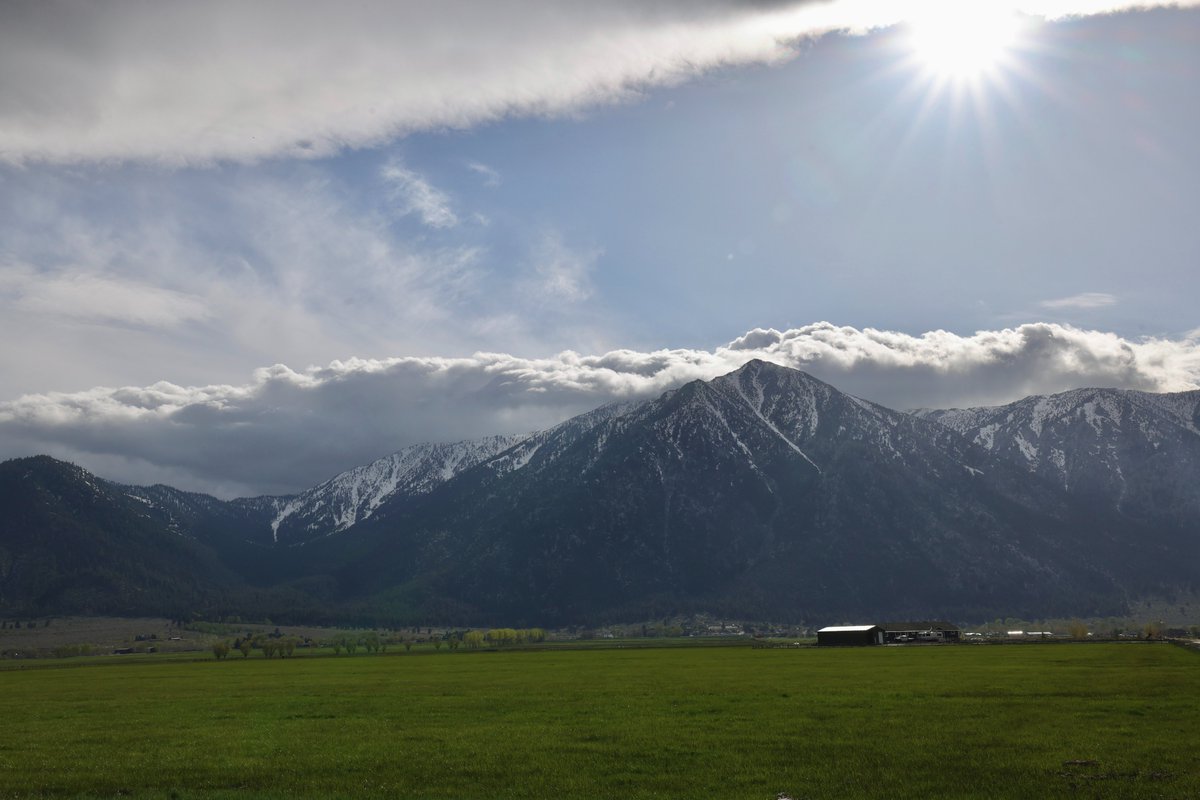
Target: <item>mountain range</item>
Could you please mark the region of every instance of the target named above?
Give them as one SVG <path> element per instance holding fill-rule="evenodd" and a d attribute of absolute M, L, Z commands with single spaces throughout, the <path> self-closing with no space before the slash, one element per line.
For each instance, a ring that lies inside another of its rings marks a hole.
<path fill-rule="evenodd" d="M 800 371 L 754 360 L 726 376 L 687 384 L 646 402 L 607 405 L 542 432 L 407 448 L 293 496 L 222 500 L 165 486 L 134 487 L 106 482 L 72 465 L 42 456 L 0 463 L 0 614 L 103 613 L 270 617 L 277 620 L 550 625 L 640 619 L 700 611 L 745 618 L 801 621 L 912 616 L 957 618 L 1119 614 L 1134 600 L 1195 591 L 1200 559 L 1200 392 L 1160 394 L 1108 389 L 1083 389 L 991 408 L 897 411 L 848 395 Z"/>

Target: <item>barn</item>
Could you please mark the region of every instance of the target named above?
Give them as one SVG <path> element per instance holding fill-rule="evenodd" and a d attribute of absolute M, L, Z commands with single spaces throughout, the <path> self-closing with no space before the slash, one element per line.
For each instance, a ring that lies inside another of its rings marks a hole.
<path fill-rule="evenodd" d="M 817 644 L 825 646 L 852 646 L 884 644 L 884 633 L 881 627 L 877 625 L 856 625 L 854 626 L 827 626 L 817 631 Z"/>

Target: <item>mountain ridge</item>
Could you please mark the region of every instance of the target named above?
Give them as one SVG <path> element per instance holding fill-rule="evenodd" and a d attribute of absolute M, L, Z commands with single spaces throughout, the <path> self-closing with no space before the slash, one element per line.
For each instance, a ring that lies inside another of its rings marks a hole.
<path fill-rule="evenodd" d="M 269 598 L 277 616 L 289 601 L 311 614 L 401 620 L 568 622 L 620 617 L 645 618 L 687 608 L 777 619 L 853 613 L 952 616 L 1112 612 L 1133 598 L 1194 587 L 1200 508 L 1191 469 L 1200 463 L 1199 392 L 1165 395 L 1089 389 L 987 409 L 900 412 L 847 394 L 803 372 L 758 360 L 710 381 L 693 381 L 651 400 L 606 405 L 541 432 L 440 445 L 417 445 L 346 472 L 295 496 L 221 500 L 164 486 L 127 487 L 63 470 L 63 479 L 111 493 L 124 525 L 146 529 L 138 543 L 161 550 L 170 537 L 187 541 L 205 570 L 198 575 L 209 605 L 233 608 L 250 596 Z M 1137 491 L 1111 509 L 1094 501 L 1118 470 L 1134 488 L 1161 483 L 1159 494 Z M 30 541 L 9 516 L 0 531 L 0 576 L 12 558 L 11 541 Z M 1072 454 L 1070 475 L 1058 473 L 1054 449 Z M 20 486 L 0 493 L 0 512 L 19 500 Z M 125 534 L 115 529 L 95 534 L 116 542 Z M 1174 483 L 1160 476 L 1178 460 Z M 1040 459 L 1028 458 L 1034 437 Z"/>
<path fill-rule="evenodd" d="M 915 412 L 971 439 L 997 457 L 1019 465 L 1059 485 L 1069 493 L 1098 503 L 1114 512 L 1161 525 L 1194 530 L 1200 515 L 1200 495 L 1195 488 L 1200 482 L 1200 390 L 1163 394 L 1129 390 L 1092 388 L 1030 397 L 1000 406 Z"/>

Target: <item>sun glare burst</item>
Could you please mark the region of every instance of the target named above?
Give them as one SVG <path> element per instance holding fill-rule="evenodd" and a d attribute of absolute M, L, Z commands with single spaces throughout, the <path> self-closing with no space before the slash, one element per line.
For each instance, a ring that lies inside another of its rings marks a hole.
<path fill-rule="evenodd" d="M 917 61 L 936 78 L 943 80 L 966 81 L 976 79 L 999 69 L 1016 44 L 1019 32 L 1017 19 L 1012 10 L 991 4 L 968 2 L 938 3 L 909 19 L 910 45 Z"/>

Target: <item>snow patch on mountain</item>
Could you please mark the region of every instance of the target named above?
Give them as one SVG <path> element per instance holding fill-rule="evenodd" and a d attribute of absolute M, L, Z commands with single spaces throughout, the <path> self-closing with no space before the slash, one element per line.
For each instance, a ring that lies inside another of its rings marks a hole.
<path fill-rule="evenodd" d="M 1019 433 L 1014 436 L 1014 441 L 1017 447 L 1026 460 L 1030 462 L 1037 462 L 1038 450 L 1037 446 L 1029 442 L 1022 434 Z"/>
<path fill-rule="evenodd" d="M 616 425 L 617 420 L 642 405 L 644 401 L 617 401 L 599 407 L 546 430 L 529 434 L 512 447 L 487 460 L 483 466 L 499 476 L 524 469 L 540 454 L 538 461 L 551 461 L 585 434 L 609 424 Z M 600 448 L 602 448 L 604 439 L 602 434 Z"/>
<path fill-rule="evenodd" d="M 271 523 L 273 541 L 280 542 L 282 530 L 286 539 L 294 538 L 305 539 L 342 531 L 370 517 L 383 503 L 398 495 L 417 496 L 427 493 L 469 468 L 519 444 L 529 438 L 528 434 L 484 437 L 485 438 L 448 444 L 420 444 L 408 447 L 363 466 L 346 471 L 319 485 L 283 502 Z"/>
<path fill-rule="evenodd" d="M 1144 518 L 1150 514 L 1184 515 L 1199 503 L 1195 490 L 1200 462 L 1200 391 L 1165 394 L 1113 389 L 1077 389 L 1053 395 L 1029 397 L 1004 406 L 964 409 L 914 411 L 913 415 L 933 420 L 973 440 L 996 457 L 1012 461 L 1054 482 L 1069 492 L 1085 494 L 1098 501 L 1111 503 L 1116 510 Z M 1167 478 L 1162 471 L 1164 463 L 1176 464 Z"/>

